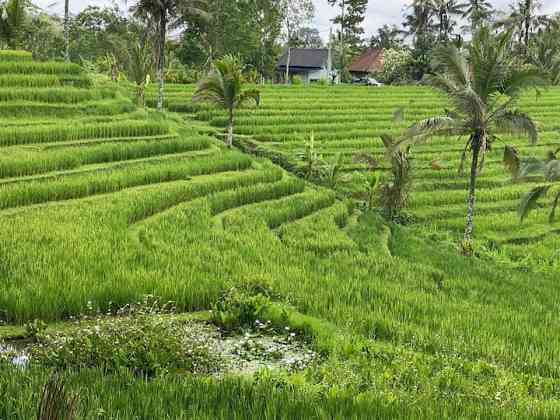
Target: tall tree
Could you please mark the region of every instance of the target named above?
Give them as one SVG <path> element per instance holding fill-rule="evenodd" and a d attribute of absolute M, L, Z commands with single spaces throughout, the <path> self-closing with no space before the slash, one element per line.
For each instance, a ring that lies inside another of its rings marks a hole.
<path fill-rule="evenodd" d="M 279 0 L 279 9 L 281 13 L 286 44 L 287 54 L 285 77 L 285 83 L 289 83 L 291 58 L 291 51 L 295 44 L 297 44 L 297 36 L 299 32 L 313 17 L 315 9 L 312 0 Z"/>
<path fill-rule="evenodd" d="M 403 26 L 405 29 L 404 33 L 408 36 L 412 37 L 415 44 L 422 38 L 431 33 L 434 27 L 433 18 L 433 9 L 431 0 L 413 0 L 412 4 L 408 8 L 409 12 L 405 15 L 405 19 Z"/>
<path fill-rule="evenodd" d="M 378 29 L 376 34 L 371 38 L 370 45 L 372 48 L 385 49 L 383 50 L 392 49 L 397 49 L 403 47 L 402 31 L 395 25 L 384 25 Z"/>
<path fill-rule="evenodd" d="M 439 42 L 448 42 L 453 34 L 457 22 L 455 18 L 464 15 L 466 5 L 458 3 L 457 0 L 432 0 L 431 5 L 434 15 L 437 19 L 438 35 Z"/>
<path fill-rule="evenodd" d="M 0 4 L 0 38 L 7 44 L 8 48 L 15 49 L 21 48 L 21 45 L 24 34 L 25 26 L 27 22 L 29 11 L 32 6 L 31 2 L 28 0 L 8 0 L 5 2 Z"/>
<path fill-rule="evenodd" d="M 413 47 L 412 52 L 412 58 L 411 73 L 416 80 L 421 80 L 430 67 L 431 52 L 437 40 L 434 34 L 436 27 L 434 23 L 434 11 L 432 5 L 431 0 L 413 0 L 412 4 L 408 7 L 403 25 L 404 29 L 404 34 L 408 37 L 412 38 Z"/>
<path fill-rule="evenodd" d="M 541 0 L 519 0 L 517 3 L 510 6 L 511 12 L 507 17 L 497 24 L 509 30 L 515 31 L 518 36 L 518 40 L 522 48 L 523 53 L 527 54 L 529 50 L 529 45 L 531 38 L 539 28 L 545 27 L 550 20 L 546 15 L 539 14 L 542 4 Z"/>
<path fill-rule="evenodd" d="M 228 122 L 227 139 L 226 144 L 231 148 L 233 144 L 233 139 L 235 116 L 235 111 L 240 107 L 246 103 L 252 101 L 259 105 L 260 101 L 260 94 L 258 90 L 247 90 L 243 88 L 243 66 L 237 58 L 231 55 L 227 55 L 214 63 L 214 67 L 206 78 L 203 79 L 199 84 L 193 98 L 194 102 L 207 102 L 212 103 L 224 109 L 228 112 Z"/>
<path fill-rule="evenodd" d="M 471 33 L 473 34 L 479 29 L 481 25 L 486 23 L 492 16 L 494 12 L 493 6 L 489 1 L 485 0 L 470 0 L 465 4 L 466 8 L 463 17 L 470 19 L 471 29 Z"/>
<path fill-rule="evenodd" d="M 156 23 L 158 30 L 158 40 L 157 51 L 158 55 L 157 66 L 157 73 L 159 88 L 157 108 L 160 112 L 163 111 L 164 97 L 165 49 L 168 27 L 181 21 L 180 17 L 194 15 L 204 18 L 208 17 L 205 10 L 205 0 L 138 0 L 132 8 L 133 13 L 138 17 L 145 20 L 151 20 Z"/>
<path fill-rule="evenodd" d="M 545 75 L 550 83 L 554 85 L 560 84 L 560 45 L 558 41 L 560 38 L 560 21 L 558 17 L 537 36 L 532 38 L 529 45 L 529 50 L 526 58 L 527 62 L 535 66 L 540 70 L 541 74 Z"/>
<path fill-rule="evenodd" d="M 275 0 L 247 0 L 243 1 L 207 0 L 207 10 L 210 17 L 210 21 L 202 21 L 195 17 L 185 20 L 185 31 L 183 35 L 181 51 L 181 60 L 188 65 L 201 66 L 208 70 L 208 65 L 216 58 L 220 58 L 227 54 L 237 55 L 251 70 L 255 70 L 265 78 L 271 78 L 275 75 L 276 62 L 280 48 L 280 43 L 283 23 L 280 9 L 282 4 Z"/>
<path fill-rule="evenodd" d="M 64 53 L 65 61 L 70 62 L 70 0 L 65 0 L 64 26 L 64 37 L 65 51 Z"/>
<path fill-rule="evenodd" d="M 303 48 L 323 48 L 324 44 L 319 31 L 317 28 L 307 27 L 302 27 L 298 32 L 296 36 L 296 43 L 298 47 Z"/>
<path fill-rule="evenodd" d="M 339 14 L 334 18 L 333 23 L 340 25 L 339 35 L 340 51 L 340 66 L 343 71 L 346 67 L 346 56 L 348 53 L 353 54 L 357 53 L 363 42 L 364 29 L 362 25 L 365 19 L 368 5 L 368 0 L 327 0 L 330 6 L 339 8 Z"/>
<path fill-rule="evenodd" d="M 127 75 L 136 85 L 136 98 L 138 106 L 145 107 L 145 90 L 149 75 L 152 70 L 154 62 L 153 46 L 151 40 L 157 29 L 147 24 L 141 24 L 137 22 L 130 22 L 128 26 L 128 35 L 126 41 L 127 46 L 126 69 Z"/>
<path fill-rule="evenodd" d="M 542 82 L 535 72 L 518 70 L 514 65 L 510 47 L 512 34 L 507 32 L 495 37 L 489 28 L 484 27 L 475 36 L 468 50 L 468 57 L 452 44 L 443 46 L 435 52 L 435 65 L 438 70 L 430 79 L 433 86 L 447 95 L 453 108 L 444 116 L 435 117 L 419 122 L 409 129 L 401 141 L 400 145 L 413 141 L 419 141 L 433 135 L 452 135 L 467 138 L 461 168 L 466 158 L 467 150 L 470 150 L 472 156 L 468 195 L 467 219 L 463 242 L 464 254 L 472 254 L 476 192 L 476 185 L 479 172 L 484 162 L 484 157 L 500 133 L 507 132 L 526 134 L 533 143 L 537 141 L 538 135 L 537 129 L 532 119 L 527 115 L 517 110 L 515 106 L 523 91 Z"/>
<path fill-rule="evenodd" d="M 117 6 L 107 7 L 88 6 L 70 20 L 70 59 L 74 61 L 83 59 L 95 62 L 108 54 L 112 54 L 121 58 L 126 55 L 126 40 L 128 32 L 128 19 L 124 14 Z M 64 41 L 61 50 L 64 51 Z"/>

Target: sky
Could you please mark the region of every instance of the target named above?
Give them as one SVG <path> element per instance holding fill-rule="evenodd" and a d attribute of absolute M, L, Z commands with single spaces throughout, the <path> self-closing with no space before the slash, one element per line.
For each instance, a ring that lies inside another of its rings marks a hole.
<path fill-rule="evenodd" d="M 411 1 L 409 0 L 369 0 L 368 12 L 365 23 L 366 34 L 370 36 L 380 27 L 385 24 L 395 24 L 400 25 L 402 20 L 403 11 Z M 319 30 L 323 38 L 327 38 L 331 25 L 331 20 L 336 14 L 336 10 L 328 5 L 327 0 L 313 0 L 316 8 L 316 15 L 314 24 Z M 111 0 L 70 0 L 72 13 L 77 13 L 84 8 L 90 5 L 104 6 L 112 4 Z M 64 0 L 35 0 L 34 3 L 53 12 L 61 13 L 63 9 Z M 543 0 L 544 13 L 551 13 L 560 12 L 560 0 Z M 513 0 L 490 0 L 493 5 L 498 9 L 505 9 Z M 118 3 L 122 8 L 126 7 L 124 1 Z M 133 2 L 135 0 L 130 0 L 129 4 Z M 54 3 L 56 4 L 49 8 Z"/>

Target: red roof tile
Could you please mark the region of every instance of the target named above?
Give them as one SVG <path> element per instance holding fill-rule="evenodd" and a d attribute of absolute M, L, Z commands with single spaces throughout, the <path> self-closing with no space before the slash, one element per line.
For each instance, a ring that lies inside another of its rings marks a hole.
<path fill-rule="evenodd" d="M 369 73 L 383 70 L 384 62 L 384 51 L 381 49 L 368 49 L 361 55 L 355 59 L 349 67 L 349 72 Z"/>

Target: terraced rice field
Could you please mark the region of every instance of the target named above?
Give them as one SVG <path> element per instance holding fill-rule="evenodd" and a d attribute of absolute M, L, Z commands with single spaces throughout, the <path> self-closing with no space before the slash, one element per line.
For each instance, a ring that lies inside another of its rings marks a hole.
<path fill-rule="evenodd" d="M 237 120 L 238 144 L 250 150 L 269 157 L 292 171 L 300 171 L 304 164 L 298 157 L 303 152 L 310 135 L 314 133 L 317 151 L 326 160 L 334 160 L 337 155 L 342 154 L 346 177 L 337 186 L 337 190 L 344 195 L 361 197 L 365 182 L 363 177 L 368 171 L 366 164 L 355 163 L 354 156 L 367 151 L 383 162 L 384 149 L 379 136 L 385 133 L 397 136 L 416 121 L 443 113 L 446 103 L 446 99 L 428 88 L 417 87 L 384 87 L 380 89 L 363 87 L 295 87 L 276 86 L 264 88 L 262 107 L 239 110 Z M 478 208 L 475 223 L 479 245 L 494 257 L 509 261 L 520 269 L 529 266 L 559 272 L 560 258 L 557 251 L 560 246 L 560 224 L 549 225 L 547 211 L 535 212 L 522 226 L 516 213 L 520 198 L 532 188 L 531 182 L 514 184 L 502 163 L 504 144 L 516 145 L 523 157 L 545 158 L 547 152 L 560 148 L 560 88 L 549 88 L 539 97 L 535 94 L 525 95 L 519 107 L 537 120 L 541 138 L 536 146 L 530 146 L 527 140 L 504 134 L 486 159 L 485 169 L 479 180 Z M 457 173 L 465 139 L 435 137 L 413 148 L 413 171 L 414 183 L 410 210 L 420 231 L 451 237 L 455 240 L 460 237 L 465 225 L 467 176 Z M 217 127 L 225 126 L 226 118 L 218 110 L 196 109 L 188 103 L 193 88 L 173 87 L 168 99 L 169 108 L 180 111 L 196 111 L 199 118 Z M 405 120 L 401 122 L 394 122 L 393 114 L 399 108 L 404 109 Z"/>
<path fill-rule="evenodd" d="M 417 183 L 414 210 L 437 235 L 427 238 L 408 228 L 386 225 L 373 213 L 359 214 L 350 202 L 339 200 L 335 191 L 309 184 L 267 160 L 224 148 L 213 136 L 223 121 L 219 111 L 197 109 L 190 103 L 189 88 L 170 87 L 169 107 L 182 113 L 161 115 L 134 109 L 128 97 L 113 86 L 92 86 L 75 66 L 40 64 L 21 59 L 16 65 L 3 65 L 0 80 L 6 80 L 6 92 L 0 91 L 0 151 L 0 321 L 12 328 L 34 319 L 53 321 L 66 319 L 92 307 L 104 312 L 138 300 L 148 293 L 175 302 L 180 311 L 207 311 L 231 287 L 249 287 L 268 291 L 275 304 L 267 315 L 301 332 L 321 357 L 320 364 L 296 375 L 266 373 L 254 380 L 168 377 L 147 381 L 125 375 L 105 376 L 95 369 L 68 375 L 80 388 L 91 418 L 107 412 L 125 418 L 259 418 L 263 412 L 270 418 L 360 418 L 365 414 L 380 418 L 457 418 L 528 417 L 557 418 L 560 408 L 560 328 L 556 315 L 560 297 L 557 273 L 515 270 L 494 260 L 477 259 L 477 265 L 459 256 L 453 246 L 441 240 L 440 231 L 454 231 L 453 221 L 461 216 L 464 180 L 453 175 L 455 152 L 449 150 L 450 141 L 437 139 L 417 150 L 416 170 L 424 176 Z M 263 108 L 242 110 L 238 120 L 241 137 L 297 164 L 295 154 L 312 129 L 316 132 L 323 154 L 345 151 L 348 170 L 354 170 L 350 155 L 359 149 L 381 151 L 375 136 L 383 131 L 398 131 L 391 119 L 393 106 L 408 105 L 407 120 L 426 115 L 443 104 L 427 90 L 395 89 L 392 102 L 371 100 L 384 92 L 341 87 L 333 90 L 266 88 Z M 36 413 L 35 399 L 48 372 L 38 369 L 23 372 L 0 364 L 0 414 L 0 418 L 29 418 Z M 497 163 L 489 162 L 483 182 L 505 183 L 499 188 L 482 190 L 481 202 L 489 208 L 478 224 L 486 236 L 515 219 L 506 212 L 491 208 L 491 197 L 513 202 L 527 186 L 509 186 Z M 449 164 L 448 171 L 433 172 L 424 167 L 434 157 Z M 542 253 L 545 257 L 551 229 L 543 223 L 544 236 Z M 552 121 L 540 144 L 554 143 Z M 499 217 L 492 225 L 490 214 Z"/>

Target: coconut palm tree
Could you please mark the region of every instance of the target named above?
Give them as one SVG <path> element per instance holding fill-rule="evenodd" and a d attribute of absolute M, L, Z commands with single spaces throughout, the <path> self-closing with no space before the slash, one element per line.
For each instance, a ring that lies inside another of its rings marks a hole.
<path fill-rule="evenodd" d="M 433 135 L 454 135 L 468 139 L 462 156 L 461 168 L 465 162 L 469 149 L 472 156 L 468 196 L 467 220 L 464 234 L 463 247 L 464 253 L 471 256 L 473 249 L 473 236 L 477 177 L 483 165 L 486 152 L 490 149 L 500 133 L 508 132 L 526 134 L 533 144 L 538 138 L 537 129 L 531 117 L 514 108 L 522 92 L 529 88 L 538 86 L 542 81 L 534 71 L 517 70 L 512 64 L 513 59 L 510 48 L 512 35 L 510 31 L 494 37 L 488 27 L 483 27 L 476 33 L 468 50 L 468 56 L 452 45 L 443 46 L 435 51 L 435 66 L 437 70 L 429 79 L 433 86 L 448 96 L 452 109 L 443 116 L 430 118 L 413 125 L 403 136 L 397 146 L 410 142 L 419 141 Z"/>
<path fill-rule="evenodd" d="M 411 11 L 405 16 L 405 20 L 403 24 L 405 35 L 413 37 L 416 43 L 418 39 L 431 32 L 433 28 L 433 10 L 431 0 L 414 0 L 409 7 Z"/>
<path fill-rule="evenodd" d="M 65 61 L 70 62 L 70 0 L 65 0 L 65 4 L 64 25 L 64 34 L 65 54 L 64 52 Z"/>
<path fill-rule="evenodd" d="M 492 4 L 486 0 L 469 0 L 465 5 L 465 10 L 463 16 L 464 17 L 469 19 L 471 23 L 471 32 L 475 33 L 477 29 L 489 19 L 492 15 L 494 11 Z"/>
<path fill-rule="evenodd" d="M 254 101 L 258 106 L 260 103 L 260 92 L 257 90 L 247 90 L 243 89 L 243 67 L 238 58 L 231 55 L 227 55 L 214 63 L 213 68 L 210 72 L 199 84 L 193 98 L 194 102 L 207 102 L 212 103 L 224 109 L 228 112 L 228 123 L 227 138 L 226 143 L 230 148 L 233 144 L 233 138 L 235 111 L 247 102 Z"/>
<path fill-rule="evenodd" d="M 541 15 L 538 13 L 542 6 L 542 2 L 539 0 L 519 0 L 517 5 L 511 5 L 511 14 L 496 24 L 500 27 L 504 27 L 509 30 L 514 30 L 517 34 L 519 43 L 523 46 L 525 53 L 528 53 L 530 39 L 537 29 L 547 25 L 551 20 L 545 15 Z"/>
<path fill-rule="evenodd" d="M 439 33 L 439 41 L 448 42 L 454 30 L 456 23 L 454 17 L 462 16 L 465 12 L 466 5 L 458 3 L 456 0 L 432 0 L 430 6 L 433 11 L 433 15 L 437 17 L 438 21 L 437 26 Z"/>
<path fill-rule="evenodd" d="M 131 9 L 134 15 L 145 20 L 151 20 L 156 24 L 158 29 L 157 50 L 158 55 L 157 64 L 157 74 L 159 85 L 159 90 L 157 108 L 159 111 L 163 111 L 164 97 L 165 46 L 168 28 L 174 25 L 180 25 L 186 16 L 195 16 L 207 20 L 208 16 L 205 10 L 207 4 L 206 0 L 137 0 Z"/>

